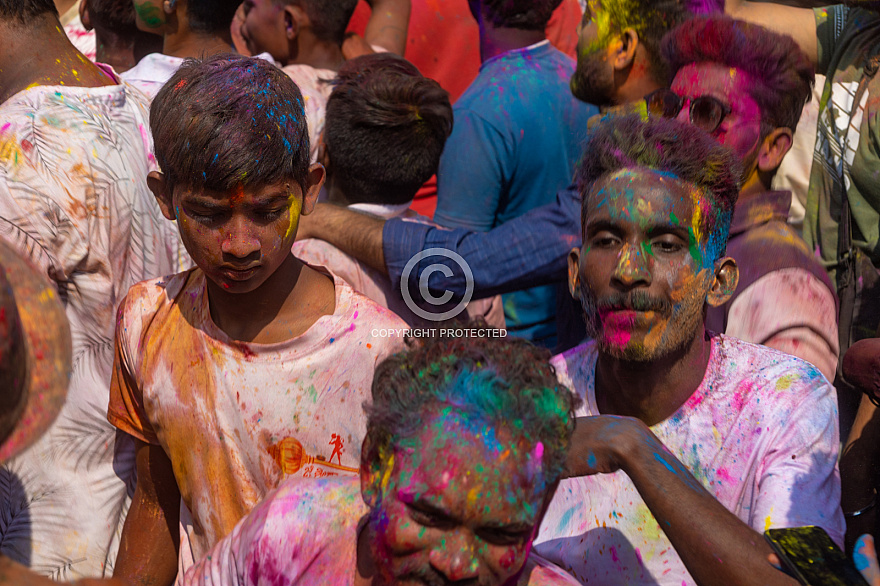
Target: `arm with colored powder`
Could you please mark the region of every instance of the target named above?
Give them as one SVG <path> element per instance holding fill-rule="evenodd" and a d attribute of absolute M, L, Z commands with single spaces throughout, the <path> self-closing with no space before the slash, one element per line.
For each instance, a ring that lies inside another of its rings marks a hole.
<path fill-rule="evenodd" d="M 127 518 L 124 525 L 113 576 L 120 578 L 127 584 L 133 586 L 169 586 L 174 582 L 178 568 L 180 494 L 171 463 L 162 447 L 136 440 L 136 461 L 138 481 Z"/>
<path fill-rule="evenodd" d="M 765 27 L 778 33 L 791 36 L 798 44 L 814 65 L 819 63 L 816 17 L 812 9 L 785 5 L 769 2 L 760 2 L 741 0 L 725 0 L 725 12 L 734 18 L 754 23 Z M 814 6 L 812 2 L 807 6 Z"/>
<path fill-rule="evenodd" d="M 310 237 L 326 240 L 347 254 L 388 275 L 394 283 L 399 283 L 409 261 L 417 254 L 428 249 L 440 249 L 460 255 L 471 271 L 474 298 L 483 298 L 531 287 L 565 281 L 567 273 L 567 257 L 572 248 L 581 246 L 581 196 L 574 185 L 557 193 L 556 202 L 532 210 L 487 232 L 471 232 L 464 229 L 446 229 L 395 218 L 384 221 L 329 204 L 319 204 L 313 213 L 301 218 L 298 239 Z M 452 292 L 455 300 L 461 299 L 466 292 L 468 280 L 458 261 L 448 256 L 433 254 L 422 257 L 408 272 L 409 291 L 419 291 L 423 276 L 430 294 L 440 298 L 447 291 Z M 451 274 L 447 278 L 436 266 L 445 265 Z"/>
<path fill-rule="evenodd" d="M 851 551 L 858 537 L 862 534 L 875 531 L 877 516 L 876 488 L 878 484 L 880 460 L 880 412 L 867 396 L 863 396 L 853 425 L 841 454 L 840 462 L 841 486 L 841 505 L 844 513 L 862 512 L 854 516 L 848 516 L 846 520 L 846 534 L 845 543 L 847 551 Z"/>
<path fill-rule="evenodd" d="M 640 420 L 628 417 L 595 416 L 578 418 L 568 457 L 567 476 L 579 476 L 624 471 L 630 478 L 697 584 L 723 586 L 760 584 L 768 586 L 793 585 L 797 583 L 771 565 L 767 558 L 773 551 L 761 535 L 729 511 L 702 486 L 687 469 Z"/>

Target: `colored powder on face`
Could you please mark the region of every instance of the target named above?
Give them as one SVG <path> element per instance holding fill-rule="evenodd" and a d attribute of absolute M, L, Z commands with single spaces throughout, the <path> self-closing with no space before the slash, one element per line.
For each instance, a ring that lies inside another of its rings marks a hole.
<path fill-rule="evenodd" d="M 291 197 L 291 201 L 289 209 L 289 225 L 285 235 L 285 239 L 288 239 L 293 233 L 298 225 L 298 220 L 300 216 L 301 208 L 300 199 L 295 197 Z"/>

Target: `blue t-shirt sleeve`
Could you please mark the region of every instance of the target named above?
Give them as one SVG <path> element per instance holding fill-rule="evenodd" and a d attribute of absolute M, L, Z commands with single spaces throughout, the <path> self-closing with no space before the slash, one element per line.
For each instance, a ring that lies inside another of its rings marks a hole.
<path fill-rule="evenodd" d="M 514 145 L 504 134 L 483 118 L 469 109 L 455 111 L 455 120 L 452 133 L 445 146 L 440 161 L 438 175 L 438 195 L 434 221 L 443 226 L 480 231 L 488 231 L 494 226 L 500 198 L 509 182 L 511 166 L 515 165 Z"/>
<path fill-rule="evenodd" d="M 565 280 L 567 272 L 567 255 L 572 248 L 581 246 L 581 231 L 580 224 L 581 196 L 574 185 L 557 193 L 556 202 L 535 209 L 488 232 L 473 232 L 462 229 L 445 229 L 394 219 L 386 221 L 383 231 L 383 248 L 386 265 L 393 283 L 399 283 L 408 261 L 422 250 L 440 248 L 461 255 L 472 273 L 475 299 Z M 450 290 L 456 300 L 464 296 L 469 279 L 456 261 L 445 256 L 434 254 L 421 259 L 408 273 L 409 291 L 418 291 L 422 272 L 438 264 L 446 265 L 453 274 L 448 277 L 438 270 L 431 271 L 427 288 L 438 298 Z"/>

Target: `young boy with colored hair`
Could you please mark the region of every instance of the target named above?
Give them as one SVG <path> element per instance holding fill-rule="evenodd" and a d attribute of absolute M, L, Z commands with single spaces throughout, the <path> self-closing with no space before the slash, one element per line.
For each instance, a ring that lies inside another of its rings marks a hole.
<path fill-rule="evenodd" d="M 368 397 L 375 364 L 403 346 L 399 337 L 373 338 L 373 331 L 406 328 L 404 322 L 351 289 L 348 285 L 300 262 L 290 253 L 300 216 L 311 212 L 324 179 L 324 167 L 308 163 L 309 145 L 301 95 L 295 84 L 276 67 L 260 59 L 220 54 L 202 61 L 187 61 L 153 100 L 150 123 L 162 173 L 151 173 L 147 180 L 166 218 L 176 220 L 183 242 L 198 268 L 134 286 L 120 307 L 108 420 L 137 439 L 138 484 L 122 537 L 114 574 L 137 583 L 169 584 L 177 571 L 177 549 L 186 568 L 188 549 L 178 543 L 178 522 L 188 527 L 180 536 L 192 549 L 192 558 L 198 560 L 285 476 L 317 477 L 342 474 L 356 475 L 366 423 L 360 406 Z"/>

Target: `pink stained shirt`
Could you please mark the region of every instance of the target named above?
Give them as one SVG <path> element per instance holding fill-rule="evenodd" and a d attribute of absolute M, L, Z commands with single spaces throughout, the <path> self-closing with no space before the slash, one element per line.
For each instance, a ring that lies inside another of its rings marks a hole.
<path fill-rule="evenodd" d="M 713 336 L 711 354 L 703 382 L 678 411 L 650 429 L 720 503 L 760 534 L 770 527 L 822 526 L 839 545 L 843 542 L 844 521 L 840 506 L 840 483 L 837 461 L 839 442 L 836 391 L 815 367 L 787 354 L 723 335 Z M 548 510 L 536 542 L 536 551 L 585 583 L 678 586 L 695 584 L 683 563 L 627 475 L 621 472 L 563 480 Z M 560 381 L 585 399 L 578 416 L 599 415 L 595 397 L 595 369 L 598 353 L 594 343 L 586 343 L 552 359 Z"/>
<path fill-rule="evenodd" d="M 186 573 L 184 586 L 260 586 L 266 584 L 283 584 L 287 586 L 327 585 L 348 586 L 354 584 L 356 564 L 356 543 L 368 510 L 361 497 L 359 479 L 338 477 L 307 482 L 294 478 L 287 481 L 256 508 L 194 568 Z M 533 554 L 516 586 L 574 586 L 579 583 L 558 568 Z"/>

